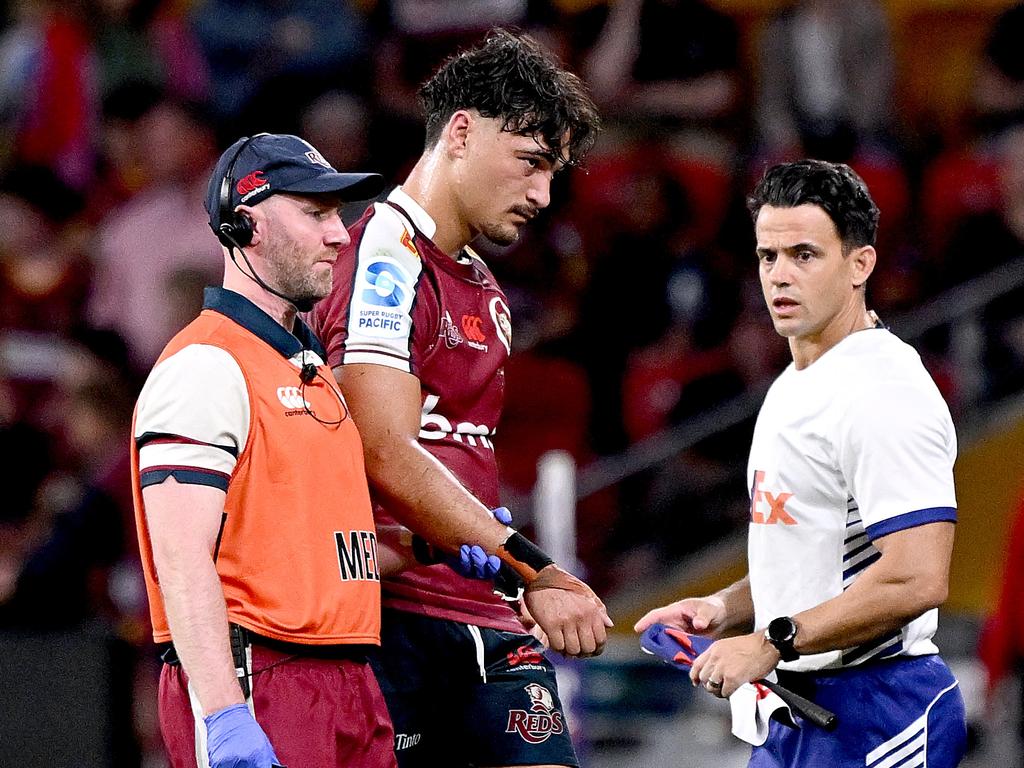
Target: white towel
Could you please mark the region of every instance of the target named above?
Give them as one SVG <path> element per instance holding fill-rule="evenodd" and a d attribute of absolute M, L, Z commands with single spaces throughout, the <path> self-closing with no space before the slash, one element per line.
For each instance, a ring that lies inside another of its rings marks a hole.
<path fill-rule="evenodd" d="M 768 738 L 770 720 L 773 718 L 790 727 L 798 727 L 789 708 L 781 698 L 766 687 L 755 683 L 748 683 L 741 686 L 729 699 L 732 715 L 732 733 L 738 738 L 755 746 L 763 745 Z M 771 679 L 776 676 L 772 672 Z"/>

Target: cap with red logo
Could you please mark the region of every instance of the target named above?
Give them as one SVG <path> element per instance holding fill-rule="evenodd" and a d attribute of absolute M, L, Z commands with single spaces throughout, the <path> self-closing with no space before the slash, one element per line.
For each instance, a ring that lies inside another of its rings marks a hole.
<path fill-rule="evenodd" d="M 284 192 L 296 194 L 336 193 L 345 201 L 370 199 L 380 193 L 385 185 L 379 173 L 338 173 L 312 145 L 297 136 L 284 134 L 260 134 L 239 139 L 222 154 L 210 178 L 205 205 L 215 232 L 225 216 L 240 204 L 255 205 L 273 194 Z M 222 182 L 229 173 L 231 181 L 227 206 L 221 198 Z"/>

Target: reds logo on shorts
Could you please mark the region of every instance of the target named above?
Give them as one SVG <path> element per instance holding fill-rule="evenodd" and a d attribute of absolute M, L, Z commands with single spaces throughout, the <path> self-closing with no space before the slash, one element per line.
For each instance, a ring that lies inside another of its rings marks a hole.
<path fill-rule="evenodd" d="M 530 712 L 517 709 L 510 710 L 506 733 L 518 733 L 527 743 L 536 744 L 544 742 L 553 734 L 561 734 L 564 729 L 561 711 L 555 710 L 553 696 L 547 688 L 536 683 L 531 683 L 524 687 L 531 700 Z"/>

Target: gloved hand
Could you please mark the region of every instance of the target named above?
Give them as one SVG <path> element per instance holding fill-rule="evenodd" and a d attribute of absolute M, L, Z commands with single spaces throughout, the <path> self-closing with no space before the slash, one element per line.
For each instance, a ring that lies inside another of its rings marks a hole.
<path fill-rule="evenodd" d="M 447 560 L 448 564 L 461 575 L 469 578 L 484 579 L 491 579 L 496 576 L 501 566 L 501 561 L 496 555 L 489 555 L 478 545 L 462 544 L 457 560 L 453 556 Z M 505 507 L 499 507 L 490 511 L 497 521 L 506 525 L 510 524 L 512 520 L 511 512 Z"/>
<path fill-rule="evenodd" d="M 418 562 L 426 565 L 445 563 L 462 576 L 477 579 L 492 579 L 499 573 L 501 561 L 496 555 L 488 555 L 484 549 L 478 545 L 462 544 L 458 555 L 449 555 L 441 553 L 433 546 L 417 535 L 413 535 L 413 551 Z M 505 506 L 490 510 L 496 520 L 506 525 L 512 522 L 511 512 Z"/>
<path fill-rule="evenodd" d="M 270 743 L 260 725 L 255 721 L 246 704 L 240 703 L 223 708 L 204 718 L 208 736 L 208 757 L 211 768 L 271 768 L 280 764 Z"/>

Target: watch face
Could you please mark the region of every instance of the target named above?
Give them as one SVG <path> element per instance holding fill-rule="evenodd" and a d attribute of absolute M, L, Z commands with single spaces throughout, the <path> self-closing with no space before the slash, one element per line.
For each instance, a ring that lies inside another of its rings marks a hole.
<path fill-rule="evenodd" d="M 795 622 L 790 617 L 780 617 L 775 619 L 770 623 L 768 628 L 769 636 L 772 641 L 783 643 L 791 642 L 795 638 L 796 630 Z"/>

